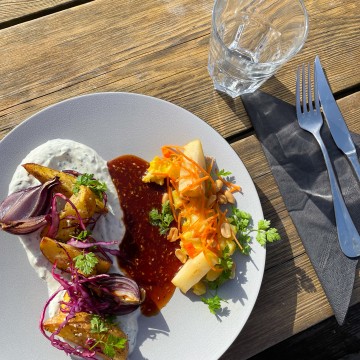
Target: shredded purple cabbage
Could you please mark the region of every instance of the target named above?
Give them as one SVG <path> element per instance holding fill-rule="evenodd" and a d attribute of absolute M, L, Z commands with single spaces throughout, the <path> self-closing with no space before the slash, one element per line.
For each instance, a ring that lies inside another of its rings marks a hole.
<path fill-rule="evenodd" d="M 59 282 L 60 288 L 49 298 L 44 307 L 41 316 L 39 324 L 41 332 L 51 343 L 56 348 L 62 350 L 67 354 L 71 354 L 79 356 L 85 359 L 94 359 L 95 352 L 79 346 L 74 347 L 62 340 L 56 337 L 64 326 L 79 312 L 85 312 L 102 316 L 113 315 L 124 315 L 135 311 L 141 304 L 144 300 L 145 294 L 143 290 L 132 280 L 119 274 L 105 274 L 97 275 L 87 278 L 79 273 L 72 263 L 71 268 L 70 280 L 55 272 L 56 264 L 53 265 L 52 274 L 55 280 Z M 62 291 L 66 291 L 70 299 L 69 301 L 60 301 L 60 310 L 66 315 L 63 321 L 55 332 L 47 336 L 44 326 L 45 315 L 48 307 L 57 295 Z"/>

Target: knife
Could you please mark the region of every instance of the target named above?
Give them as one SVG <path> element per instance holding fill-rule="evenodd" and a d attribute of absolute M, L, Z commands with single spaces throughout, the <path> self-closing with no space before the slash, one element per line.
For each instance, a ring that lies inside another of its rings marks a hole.
<path fill-rule="evenodd" d="M 355 146 L 352 139 L 349 131 L 342 115 L 333 96 L 331 89 L 321 65 L 319 57 L 316 55 L 315 62 L 315 69 L 316 79 L 318 86 L 318 93 L 323 111 L 332 136 L 338 148 L 346 155 L 353 167 L 359 181 L 360 181 L 360 166 Z"/>

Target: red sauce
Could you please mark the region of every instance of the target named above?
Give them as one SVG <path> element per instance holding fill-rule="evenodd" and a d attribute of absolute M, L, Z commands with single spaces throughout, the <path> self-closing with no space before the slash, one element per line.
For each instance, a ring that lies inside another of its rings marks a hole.
<path fill-rule="evenodd" d="M 169 242 L 164 235 L 160 235 L 159 228 L 150 224 L 149 219 L 149 211 L 154 208 L 161 209 L 161 201 L 165 188 L 156 184 L 142 182 L 142 177 L 150 165 L 144 160 L 132 155 L 124 155 L 108 162 L 109 171 L 117 191 L 124 214 L 124 219 L 126 231 L 120 246 L 121 255 L 118 259 L 119 265 L 127 274 L 146 290 L 146 299 L 141 308 L 143 314 L 149 316 L 157 314 L 167 303 L 173 295 L 175 288 L 171 281 L 181 264 L 173 254 L 178 244 Z"/>

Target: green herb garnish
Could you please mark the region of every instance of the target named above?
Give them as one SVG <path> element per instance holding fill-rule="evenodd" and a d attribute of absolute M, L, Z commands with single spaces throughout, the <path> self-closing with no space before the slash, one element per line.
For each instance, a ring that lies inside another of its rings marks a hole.
<path fill-rule="evenodd" d="M 127 339 L 125 338 L 118 337 L 112 334 L 108 334 L 107 338 L 105 333 L 109 330 L 109 326 L 113 324 L 112 320 L 108 318 L 104 318 L 94 314 L 90 322 L 91 326 L 91 332 L 94 333 L 105 334 L 89 349 L 91 350 L 97 347 L 101 344 L 103 345 L 103 351 L 106 356 L 113 358 L 116 354 L 116 349 L 122 349 L 126 346 Z"/>
<path fill-rule="evenodd" d="M 78 176 L 74 185 L 73 190 L 74 194 L 78 193 L 80 189 L 80 186 L 83 185 L 89 187 L 94 193 L 96 195 L 101 199 L 103 199 L 103 195 L 107 188 L 106 184 L 97 180 L 93 178 L 94 174 L 89 174 L 85 173 L 83 174 Z"/>
<path fill-rule="evenodd" d="M 114 357 L 116 353 L 116 349 L 122 349 L 125 347 L 127 340 L 128 339 L 124 338 L 117 337 L 111 334 L 110 333 L 107 339 L 105 343 L 104 341 L 104 354 L 112 358 Z"/>
<path fill-rule="evenodd" d="M 77 235 L 75 236 L 74 234 L 72 237 L 77 240 L 82 241 L 86 240 L 92 233 L 90 233 L 92 232 L 88 230 L 84 230 L 82 231 Z"/>
<path fill-rule="evenodd" d="M 161 235 L 165 235 L 168 231 L 171 223 L 174 219 L 171 209 L 169 199 L 162 204 L 161 214 L 156 208 L 152 209 L 149 213 L 149 218 L 150 222 L 153 226 L 157 226 L 159 227 L 159 231 Z"/>
<path fill-rule="evenodd" d="M 91 333 L 100 333 L 105 332 L 109 330 L 108 325 L 108 321 L 100 316 L 98 315 L 93 315 L 91 321 L 90 320 L 91 328 Z"/>
<path fill-rule="evenodd" d="M 232 172 L 230 171 L 226 171 L 223 169 L 217 172 L 218 177 L 219 176 L 224 177 L 232 175 Z"/>
<path fill-rule="evenodd" d="M 229 254 L 229 248 L 230 247 L 226 246 L 223 251 L 222 256 L 219 260 L 218 264 L 215 266 L 222 270 L 220 275 L 213 281 L 208 281 L 208 285 L 210 289 L 216 290 L 225 282 L 231 278 L 233 272 L 234 262 L 233 260 Z"/>
<path fill-rule="evenodd" d="M 87 253 L 83 253 L 77 256 L 73 259 L 75 262 L 75 266 L 79 271 L 85 275 L 90 275 L 99 261 L 95 254 L 93 252 L 89 252 Z"/>
<path fill-rule="evenodd" d="M 207 304 L 209 309 L 212 314 L 216 314 L 221 308 L 221 302 L 226 302 L 225 300 L 221 298 L 216 294 L 212 297 L 206 298 L 203 297 L 201 300 L 206 304 Z"/>
<path fill-rule="evenodd" d="M 270 220 L 260 220 L 256 228 L 251 227 L 251 221 L 252 219 L 250 214 L 246 212 L 233 207 L 232 210 L 232 214 L 229 218 L 229 222 L 234 226 L 236 235 L 241 247 L 240 251 L 245 254 L 249 254 L 251 249 L 249 244 L 251 239 L 249 234 L 252 232 L 257 232 L 256 239 L 263 247 L 267 242 L 268 243 L 280 240 L 280 236 L 276 228 L 270 228 Z"/>

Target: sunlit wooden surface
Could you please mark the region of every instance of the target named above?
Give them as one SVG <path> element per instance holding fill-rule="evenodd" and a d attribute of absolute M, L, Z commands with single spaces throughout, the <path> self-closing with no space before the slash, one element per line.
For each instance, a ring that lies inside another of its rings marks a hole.
<path fill-rule="evenodd" d="M 115 91 L 141 93 L 170 101 L 192 112 L 207 122 L 230 142 L 245 164 L 252 177 L 259 192 L 265 215 L 281 231 L 282 241 L 268 247 L 265 275 L 257 303 L 244 329 L 222 359 L 246 359 L 332 316 L 332 311 L 291 221 L 258 141 L 240 99 L 233 100 L 214 91 L 206 68 L 212 5 L 212 1 L 198 0 L 154 0 L 32 1 L 5 1 L 0 1 L 0 139 L 15 126 L 45 107 L 74 96 L 96 92 Z M 360 133 L 360 74 L 359 70 L 360 46 L 360 10 L 357 0 L 332 1 L 324 0 L 305 0 L 310 19 L 310 33 L 304 48 L 261 88 L 262 90 L 293 104 L 295 88 L 294 81 L 296 67 L 300 64 L 313 61 L 315 55 L 319 55 L 345 118 L 351 130 Z M 356 278 L 352 304 L 360 302 L 360 281 L 358 272 Z"/>

